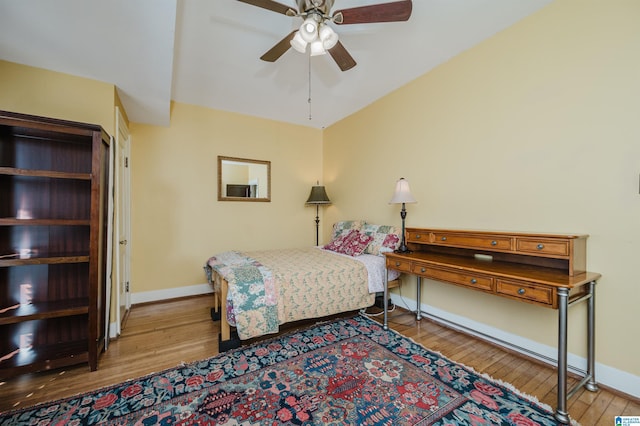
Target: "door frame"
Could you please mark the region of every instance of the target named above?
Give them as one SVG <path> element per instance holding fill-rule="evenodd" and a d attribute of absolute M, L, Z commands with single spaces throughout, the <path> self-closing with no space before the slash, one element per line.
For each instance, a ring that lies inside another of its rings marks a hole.
<path fill-rule="evenodd" d="M 114 184 L 114 171 L 115 139 L 112 135 L 110 138 L 109 161 L 108 197 L 107 214 L 107 232 L 106 273 L 107 275 L 106 280 L 105 311 L 104 350 L 108 350 L 111 335 L 110 330 L 111 326 L 110 322 L 111 314 L 111 302 L 114 274 L 113 261 L 115 233 L 114 228 L 115 215 L 114 208 L 115 195 Z"/>
<path fill-rule="evenodd" d="M 115 165 L 115 196 L 116 202 L 114 230 L 116 235 L 115 242 L 115 290 L 116 302 L 115 307 L 116 315 L 115 334 L 120 335 L 127 315 L 131 306 L 130 264 L 131 258 L 131 229 L 130 224 L 131 220 L 130 207 L 130 146 L 131 136 L 126 122 L 119 107 L 116 107 L 116 122 Z M 125 165 L 121 164 L 122 155 L 125 160 Z M 124 233 L 124 238 L 121 237 L 121 227 Z"/>

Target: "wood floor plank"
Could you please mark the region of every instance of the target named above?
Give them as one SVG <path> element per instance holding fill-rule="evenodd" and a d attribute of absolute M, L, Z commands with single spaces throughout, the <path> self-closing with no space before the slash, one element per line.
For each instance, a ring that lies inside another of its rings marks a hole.
<path fill-rule="evenodd" d="M 623 416 L 640 416 L 640 401 L 631 400 L 627 405 L 624 410 L 621 414 Z"/>
<path fill-rule="evenodd" d="M 583 424 L 585 422 L 580 420 L 583 418 L 595 419 L 599 419 L 611 403 L 615 396 L 613 394 L 607 393 L 603 395 L 601 391 L 596 392 L 598 393 L 586 392 L 582 392 L 584 393 L 577 398 L 585 404 L 585 410 L 583 414 L 579 416 L 575 412 L 576 419 Z M 589 394 L 591 395 L 585 398 L 583 394 Z M 612 416 L 611 420 L 613 420 Z"/>
<path fill-rule="evenodd" d="M 629 401 L 615 394 L 609 404 L 594 424 L 596 426 L 609 426 L 616 423 L 614 421 L 615 417 L 624 413 Z"/>
<path fill-rule="evenodd" d="M 210 320 L 211 297 L 207 295 L 195 297 L 133 306 L 121 336 L 110 343 L 109 349 L 100 358 L 98 371 L 92 372 L 84 365 L 12 378 L 0 383 L 0 411 L 29 406 L 46 401 L 67 397 L 174 367 L 178 365 L 207 358 L 218 353 L 218 324 Z M 475 337 L 447 327 L 427 319 L 416 321 L 414 314 L 397 307 L 390 315 L 390 328 L 428 348 L 477 371 L 514 385 L 521 391 L 552 407 L 556 406 L 557 390 L 555 369 L 549 366 Z M 599 425 L 612 425 L 614 415 L 640 415 L 640 401 L 602 387 L 596 394 L 580 389 L 568 404 L 569 414 L 584 426 Z M 576 379 L 570 378 L 570 388 Z M 382 316 L 373 318 L 381 322 Z"/>

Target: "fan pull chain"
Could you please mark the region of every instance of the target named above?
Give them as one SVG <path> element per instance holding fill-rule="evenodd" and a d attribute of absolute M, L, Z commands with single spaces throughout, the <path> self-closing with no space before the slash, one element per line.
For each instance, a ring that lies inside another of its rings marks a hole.
<path fill-rule="evenodd" d="M 308 119 L 311 121 L 312 120 L 311 101 L 312 101 L 311 96 L 311 56 L 309 53 L 308 60 L 308 97 L 309 111 L 309 115 Z"/>

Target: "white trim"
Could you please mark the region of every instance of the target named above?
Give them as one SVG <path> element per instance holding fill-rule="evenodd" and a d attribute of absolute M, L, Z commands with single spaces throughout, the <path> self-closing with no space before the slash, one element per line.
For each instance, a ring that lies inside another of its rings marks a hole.
<path fill-rule="evenodd" d="M 114 339 L 118 337 L 118 325 L 116 322 L 112 322 L 108 324 L 109 330 L 109 337 L 110 339 Z"/>
<path fill-rule="evenodd" d="M 143 292 L 136 292 L 131 294 L 131 299 L 132 305 L 165 300 L 183 297 L 205 294 L 213 292 L 211 285 L 207 283 L 196 285 L 158 290 Z"/>
<path fill-rule="evenodd" d="M 133 293 L 131 295 L 131 300 L 132 304 L 136 304 L 160 301 L 173 299 L 183 297 L 193 296 L 211 293 L 213 292 L 210 284 L 209 283 L 195 285 L 161 290 Z M 113 339 L 119 337 L 119 330 L 118 323 L 112 321 L 109 325 L 109 337 Z"/>
<path fill-rule="evenodd" d="M 114 226 L 114 173 L 115 167 L 114 163 L 115 145 L 115 140 L 113 136 L 110 137 L 109 164 L 108 198 L 107 215 L 108 219 L 107 226 L 107 243 L 105 281 L 105 322 L 104 351 L 108 350 L 110 332 L 109 323 L 111 316 L 111 300 L 113 281 L 113 258 Z"/>
<path fill-rule="evenodd" d="M 534 358 L 551 365 L 556 365 L 557 349 L 490 326 L 459 315 L 453 314 L 435 307 L 422 303 L 421 308 L 423 316 L 450 327 L 464 332 Z M 618 369 L 596 362 L 596 370 L 595 374 L 596 382 L 637 398 L 640 397 L 640 377 Z M 588 361 L 585 358 L 569 353 L 568 358 L 568 369 L 583 375 Z M 393 303 L 411 310 L 416 308 L 416 302 L 394 293 L 390 295 Z"/>
<path fill-rule="evenodd" d="M 117 202 L 117 209 L 115 215 L 114 227 L 118 242 L 115 246 L 116 254 L 115 258 L 116 292 L 116 314 L 117 334 L 121 334 L 121 329 L 123 317 L 122 309 L 124 306 L 125 314 L 129 310 L 131 302 L 130 298 L 131 272 L 130 268 L 132 240 L 131 235 L 130 172 L 131 168 L 130 153 L 131 136 L 126 122 L 120 108 L 116 106 L 116 133 L 114 155 L 114 183 Z M 127 164 L 120 164 L 123 156 Z M 125 241 L 124 245 L 119 243 Z"/>

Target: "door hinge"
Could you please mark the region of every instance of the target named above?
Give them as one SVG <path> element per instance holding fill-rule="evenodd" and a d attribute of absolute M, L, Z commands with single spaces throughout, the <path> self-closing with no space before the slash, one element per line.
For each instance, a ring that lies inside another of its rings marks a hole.
<path fill-rule="evenodd" d="M 128 157 L 125 157 L 125 167 L 128 168 Z"/>
<path fill-rule="evenodd" d="M 130 291 L 129 282 L 126 283 L 126 287 L 125 291 L 128 292 Z"/>

